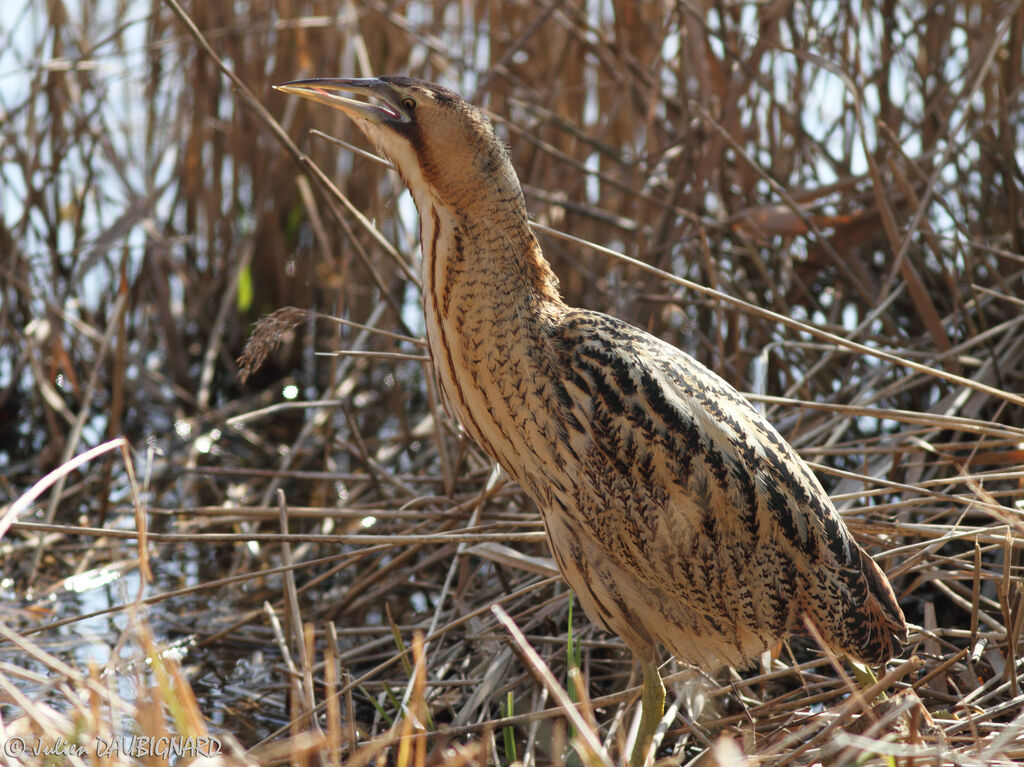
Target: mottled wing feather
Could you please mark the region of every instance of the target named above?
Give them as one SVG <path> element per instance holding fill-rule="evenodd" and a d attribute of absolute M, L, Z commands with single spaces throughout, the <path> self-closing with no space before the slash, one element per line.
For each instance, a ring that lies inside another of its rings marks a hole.
<path fill-rule="evenodd" d="M 907 633 L 904 620 L 885 575 L 855 542 L 809 467 L 750 403 L 722 379 L 679 350 L 630 325 L 598 313 L 572 309 L 558 324 L 552 339 L 576 427 L 571 444 L 581 463 L 576 496 L 566 528 L 575 523 L 576 545 L 592 549 L 621 580 L 635 579 L 634 598 L 653 600 L 666 615 L 645 621 L 643 609 L 630 610 L 632 619 L 646 624 L 632 629 L 635 634 L 652 637 L 682 659 L 707 664 L 707 652 L 730 664 L 744 661 L 802 626 L 806 614 L 832 647 L 858 659 L 878 664 L 898 653 Z M 608 626 L 630 640 L 629 620 Z M 588 583 L 591 602 L 609 598 Z"/>

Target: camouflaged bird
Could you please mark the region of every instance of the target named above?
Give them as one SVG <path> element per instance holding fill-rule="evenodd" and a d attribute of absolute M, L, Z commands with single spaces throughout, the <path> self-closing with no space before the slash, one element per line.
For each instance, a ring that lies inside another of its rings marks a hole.
<path fill-rule="evenodd" d="M 832 649 L 869 664 L 881 664 L 900 652 L 907 633 L 903 615 L 884 573 L 855 542 L 813 472 L 780 435 L 732 386 L 684 352 L 616 318 L 563 303 L 555 277 L 530 227 L 521 187 L 502 143 L 480 111 L 446 88 L 401 77 L 370 79 L 315 79 L 286 84 L 278 88 L 336 108 L 348 115 L 398 170 L 413 196 L 419 215 L 427 340 L 436 373 L 447 402 L 467 433 L 522 486 L 541 511 L 552 551 L 562 573 L 593 622 L 620 636 L 645 663 L 645 712 L 659 643 L 681 660 L 711 670 L 728 663 L 739 667 L 810 621 Z"/>

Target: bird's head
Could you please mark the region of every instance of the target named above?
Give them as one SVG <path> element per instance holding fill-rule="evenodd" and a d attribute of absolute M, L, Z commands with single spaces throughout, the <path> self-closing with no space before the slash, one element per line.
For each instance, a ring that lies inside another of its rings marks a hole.
<path fill-rule="evenodd" d="M 337 109 L 348 115 L 385 156 L 393 163 L 412 193 L 422 214 L 425 204 L 438 204 L 454 214 L 486 199 L 512 200 L 522 206 L 522 191 L 503 145 L 488 119 L 475 107 L 450 90 L 424 81 L 400 77 L 380 77 L 363 79 L 321 78 L 295 81 L 276 86 L 277 90 L 300 96 Z"/>

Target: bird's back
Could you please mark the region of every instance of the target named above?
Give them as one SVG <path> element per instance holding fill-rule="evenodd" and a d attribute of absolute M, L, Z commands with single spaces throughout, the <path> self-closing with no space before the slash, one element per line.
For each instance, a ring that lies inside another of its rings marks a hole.
<path fill-rule="evenodd" d="M 623 636 L 633 649 L 649 656 L 658 642 L 682 659 L 712 668 L 727 663 L 739 666 L 790 633 L 802 631 L 805 615 L 834 649 L 870 663 L 882 663 L 898 653 L 907 636 L 904 618 L 885 575 L 853 539 L 811 469 L 750 403 L 717 375 L 681 351 L 622 321 L 594 312 L 569 309 L 550 333 L 550 344 L 565 391 L 571 460 L 575 461 L 573 489 L 539 498 L 559 565 L 593 619 Z"/>

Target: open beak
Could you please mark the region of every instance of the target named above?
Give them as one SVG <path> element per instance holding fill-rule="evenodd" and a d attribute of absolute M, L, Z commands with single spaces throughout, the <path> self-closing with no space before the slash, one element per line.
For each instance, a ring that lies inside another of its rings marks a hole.
<path fill-rule="evenodd" d="M 347 79 L 339 78 L 315 78 L 288 82 L 272 87 L 282 92 L 297 95 L 340 110 L 355 119 L 362 118 L 374 123 L 408 122 L 410 117 L 401 105 L 399 98 L 388 83 L 378 78 Z M 375 102 L 354 99 L 339 94 L 351 94 L 375 99 Z"/>

